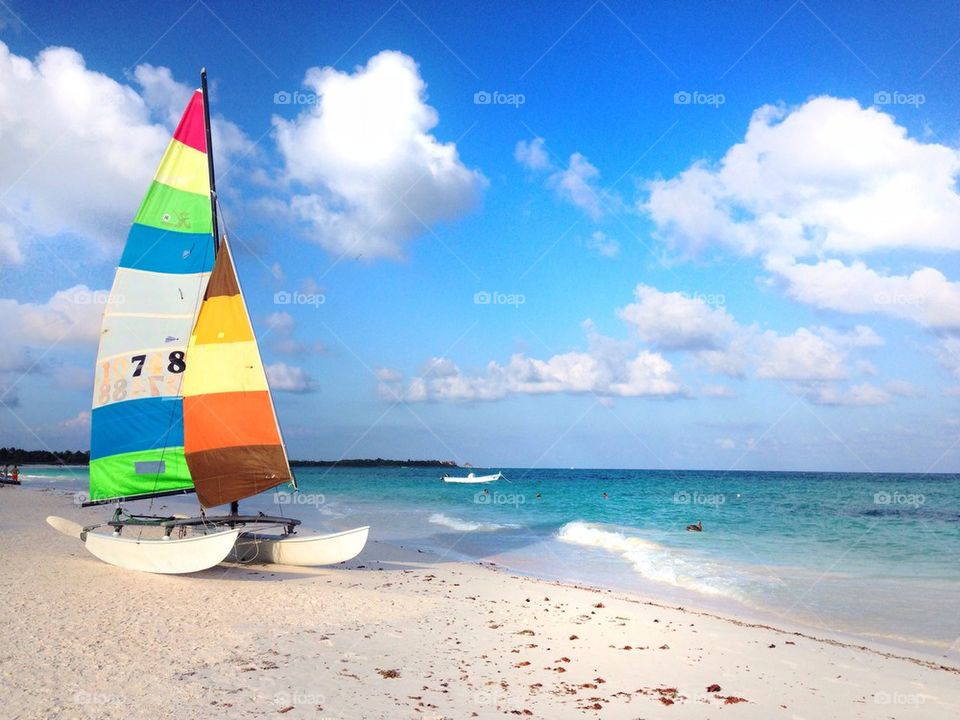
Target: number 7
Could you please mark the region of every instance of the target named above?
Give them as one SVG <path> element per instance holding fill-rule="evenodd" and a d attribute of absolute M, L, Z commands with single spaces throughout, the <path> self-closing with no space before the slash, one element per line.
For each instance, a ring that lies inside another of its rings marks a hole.
<path fill-rule="evenodd" d="M 140 377 L 147 355 L 138 355 L 131 357 L 131 363 L 138 363 L 133 373 L 132 377 Z"/>

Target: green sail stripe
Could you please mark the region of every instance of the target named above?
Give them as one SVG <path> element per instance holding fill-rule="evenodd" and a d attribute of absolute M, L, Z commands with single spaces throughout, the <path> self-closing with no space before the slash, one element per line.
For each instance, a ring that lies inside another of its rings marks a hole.
<path fill-rule="evenodd" d="M 89 466 L 90 484 L 90 501 L 194 488 L 182 446 L 146 450 L 112 455 L 91 461 Z M 162 463 L 163 472 L 158 472 L 157 463 Z"/>
<path fill-rule="evenodd" d="M 169 231 L 193 233 L 211 233 L 212 229 L 210 200 L 209 196 L 188 192 L 154 181 L 150 186 L 134 222 Z"/>

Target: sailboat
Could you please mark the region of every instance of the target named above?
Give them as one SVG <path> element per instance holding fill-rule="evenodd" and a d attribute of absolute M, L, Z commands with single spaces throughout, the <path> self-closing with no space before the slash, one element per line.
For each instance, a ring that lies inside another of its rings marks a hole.
<path fill-rule="evenodd" d="M 91 429 L 88 506 L 117 503 L 110 521 L 86 527 L 56 516 L 46 518 L 51 527 L 80 539 L 97 558 L 126 569 L 179 575 L 207 569 L 227 559 L 311 566 L 340 563 L 358 555 L 367 541 L 368 526 L 328 535 L 296 535 L 299 519 L 239 514 L 239 501 L 289 482 L 296 489 L 267 379 L 226 234 L 220 235 L 206 75 L 201 70 L 201 87 L 193 93 L 131 227 L 104 313 L 95 376 Z M 195 492 L 201 508 L 195 517 L 127 513 L 122 503 L 158 498 Z M 207 515 L 207 509 L 224 505 L 231 507 L 227 515 Z"/>

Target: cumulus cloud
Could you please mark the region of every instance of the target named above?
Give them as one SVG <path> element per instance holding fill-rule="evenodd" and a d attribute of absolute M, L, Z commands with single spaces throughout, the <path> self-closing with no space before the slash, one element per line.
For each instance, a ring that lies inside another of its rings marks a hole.
<path fill-rule="evenodd" d="M 892 117 L 873 108 L 863 108 L 855 101 L 820 96 L 791 111 L 781 106 L 763 106 L 753 114 L 744 141 L 730 148 L 716 168 L 700 161 L 673 179 L 651 181 L 645 206 L 663 237 L 681 250 L 694 252 L 717 243 L 742 253 L 773 252 L 797 257 L 822 252 L 853 254 L 888 249 L 960 250 L 960 196 L 955 185 L 960 168 L 960 153 L 947 146 L 915 141 Z"/>
<path fill-rule="evenodd" d="M 290 121 L 274 116 L 277 144 L 285 164 L 287 179 L 298 189 L 288 205 L 293 216 L 304 224 L 310 237 L 332 252 L 362 254 L 367 258 L 401 256 L 403 243 L 427 231 L 433 224 L 458 218 L 473 208 L 487 181 L 479 171 L 468 169 L 461 161 L 454 143 L 442 143 L 429 132 L 439 123 L 436 111 L 425 102 L 426 86 L 413 59 L 397 51 L 383 51 L 350 74 L 329 67 L 308 69 L 304 83 L 316 96 L 317 102 Z"/>
<path fill-rule="evenodd" d="M 939 339 L 936 351 L 937 356 L 941 365 L 956 377 L 960 378 L 960 337 L 954 336 L 950 336 Z"/>
<path fill-rule="evenodd" d="M 265 370 L 270 388 L 275 391 L 301 394 L 315 390 L 315 384 L 307 372 L 301 368 L 288 365 L 282 362 L 278 362 L 266 366 Z"/>
<path fill-rule="evenodd" d="M 721 307 L 712 308 L 699 296 L 688 296 L 679 292 L 662 292 L 653 287 L 641 284 L 635 288 L 636 301 L 618 311 L 619 316 L 629 324 L 643 341 L 665 349 L 692 349 L 711 350 L 726 344 L 726 339 L 737 327 L 736 321 Z"/>
<path fill-rule="evenodd" d="M 797 300 L 816 307 L 854 314 L 875 313 L 906 319 L 932 330 L 960 331 L 960 283 L 950 281 L 938 270 L 928 267 L 917 270 L 909 275 L 882 275 L 859 261 L 848 264 L 836 259 L 825 260 L 814 264 L 798 263 L 791 258 L 778 257 L 767 259 L 766 267 L 784 281 L 787 294 Z"/>
<path fill-rule="evenodd" d="M 23 262 L 24 250 L 33 235 L 50 236 L 72 232 L 115 254 L 121 244 L 163 152 L 191 88 L 175 82 L 165 68 L 139 67 L 133 72 L 144 93 L 87 68 L 81 54 L 69 48 L 55 47 L 44 50 L 33 60 L 15 55 L 0 41 L 0 132 L 5 140 L 0 145 L 0 188 L 6 208 L 0 215 L 0 264 Z M 245 139 L 239 129 L 217 117 L 215 126 L 230 136 L 224 144 L 236 150 Z M 168 104 L 161 109 L 162 92 L 175 96 L 180 104 L 174 118 Z"/>
<path fill-rule="evenodd" d="M 13 347 L 24 346 L 46 347 L 55 344 L 73 344 L 94 343 L 99 337 L 102 313 L 109 294 L 107 290 L 94 291 L 83 285 L 77 285 L 68 289 L 56 292 L 46 303 L 21 303 L 13 299 L 0 299 L 0 313 L 8 332 L 6 345 Z"/>
<path fill-rule="evenodd" d="M 511 395 L 534 395 L 564 393 L 575 394 L 591 393 L 605 397 L 678 396 L 685 392 L 669 362 L 659 354 L 647 351 L 632 352 L 623 344 L 604 338 L 594 337 L 589 351 L 558 354 L 543 360 L 516 353 L 505 366 L 491 361 L 482 372 L 469 374 L 447 358 L 433 358 L 428 362 L 422 375 L 404 382 L 396 371 L 380 374 L 379 392 L 385 399 L 405 402 L 498 400 Z"/>

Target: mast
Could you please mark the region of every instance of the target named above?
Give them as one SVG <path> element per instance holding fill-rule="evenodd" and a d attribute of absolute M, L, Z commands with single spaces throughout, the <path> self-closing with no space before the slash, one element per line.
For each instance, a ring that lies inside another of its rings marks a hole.
<path fill-rule="evenodd" d="M 201 89 L 203 101 L 203 109 L 205 134 L 210 192 L 210 198 L 212 218 L 212 233 L 215 255 L 219 250 L 220 238 L 218 225 L 217 208 L 217 195 L 216 191 L 214 161 L 212 149 L 212 138 L 210 118 L 206 67 L 201 69 Z"/>

